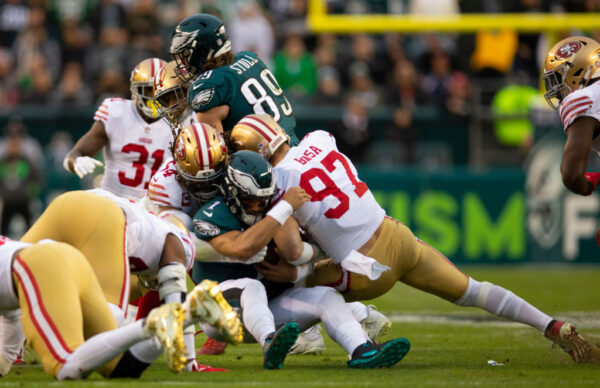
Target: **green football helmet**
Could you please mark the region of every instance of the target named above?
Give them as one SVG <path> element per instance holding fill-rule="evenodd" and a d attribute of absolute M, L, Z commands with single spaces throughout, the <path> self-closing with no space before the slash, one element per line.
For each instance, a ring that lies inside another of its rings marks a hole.
<path fill-rule="evenodd" d="M 223 23 L 219 18 L 208 14 L 197 14 L 186 18 L 177 25 L 172 35 L 170 48 L 169 52 L 174 58 L 178 65 L 178 74 L 181 79 L 185 81 L 193 80 L 203 72 L 203 68 L 206 61 L 219 56 L 231 50 L 231 44 Z"/>
<path fill-rule="evenodd" d="M 220 187 L 225 203 L 234 215 L 247 225 L 252 225 L 261 220 L 264 216 L 276 192 L 276 185 L 271 165 L 258 153 L 251 151 L 239 151 L 233 154 L 230 162 L 226 169 L 224 181 Z"/>

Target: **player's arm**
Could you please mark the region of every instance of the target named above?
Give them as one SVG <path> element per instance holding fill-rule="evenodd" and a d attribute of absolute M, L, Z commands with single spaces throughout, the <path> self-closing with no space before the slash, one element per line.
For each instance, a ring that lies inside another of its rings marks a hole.
<path fill-rule="evenodd" d="M 590 195 L 594 190 L 597 184 L 597 178 L 595 183 L 587 179 L 584 175 L 592 142 L 600 129 L 600 123 L 594 118 L 587 116 L 583 116 L 575 120 L 566 130 L 567 140 L 565 144 L 561 166 L 561 173 L 563 182 L 567 188 L 577 194 L 584 195 Z"/>
<path fill-rule="evenodd" d="M 167 303 L 174 302 L 183 302 L 187 291 L 186 280 L 186 257 L 185 250 L 180 240 L 174 234 L 170 233 L 166 236 L 161 255 L 158 274 L 159 292 L 160 299 Z"/>
<path fill-rule="evenodd" d="M 222 134 L 224 130 L 222 125 L 222 121 L 226 118 L 229 113 L 230 107 L 227 105 L 221 105 L 202 112 L 197 112 L 197 117 L 199 122 L 203 123 L 207 123 L 211 125 L 215 128 Z"/>
<path fill-rule="evenodd" d="M 210 245 L 218 252 L 226 256 L 236 257 L 242 260 L 247 260 L 265 247 L 271 240 L 275 234 L 281 227 L 280 223 L 272 217 L 266 217 L 244 231 L 230 231 L 215 237 L 209 241 Z"/>
<path fill-rule="evenodd" d="M 101 162 L 94 159 L 90 160 L 95 155 L 108 143 L 108 136 L 107 136 L 104 124 L 101 120 L 97 120 L 86 134 L 80 138 L 65 158 L 63 164 L 65 168 L 69 171 L 77 174 L 80 178 L 93 171 L 95 167 L 102 164 Z"/>

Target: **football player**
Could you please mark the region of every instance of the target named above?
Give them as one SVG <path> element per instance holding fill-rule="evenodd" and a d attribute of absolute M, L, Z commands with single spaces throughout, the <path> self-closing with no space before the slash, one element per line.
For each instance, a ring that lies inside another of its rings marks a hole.
<path fill-rule="evenodd" d="M 176 61 L 171 61 L 162 66 L 155 77 L 153 91 L 155 100 L 157 104 L 159 115 L 168 122 L 171 127 L 175 137 L 181 128 L 191 124 L 198 123 L 196 115 L 187 103 L 188 86 L 188 82 L 183 81 L 178 75 Z"/>
<path fill-rule="evenodd" d="M 600 43 L 592 39 L 581 36 L 574 36 L 562 40 L 555 44 L 548 52 L 542 77 L 546 88 L 545 98 L 551 107 L 559 111 L 560 117 L 567 138 L 564 148 L 561 166 L 561 175 L 565 186 L 575 193 L 586 196 L 594 192 L 600 179 L 600 172 L 585 172 L 590 150 L 600 153 L 600 98 L 600 83 L 596 82 L 600 79 Z M 596 234 L 596 239 L 600 245 L 600 227 Z"/>
<path fill-rule="evenodd" d="M 177 218 L 165 213 L 166 220 L 150 213 L 139 204 L 101 189 L 69 192 L 56 198 L 21 240 L 28 242 L 37 242 L 43 239 L 51 239 L 71 244 L 82 252 L 90 263 L 98 279 L 107 301 L 125 312 L 129 298 L 129 272 L 134 273 L 152 287 L 157 289 L 161 300 L 167 302 L 186 302 L 183 306 L 190 305 L 190 311 L 186 310 L 186 328 L 199 319 L 217 322 L 220 331 L 234 343 L 241 341 L 241 325 L 237 316 L 223 299 L 216 283 L 200 284 L 187 297 L 186 274 L 193 262 L 195 248 L 187 230 Z"/>
<path fill-rule="evenodd" d="M 284 193 L 300 185 L 311 197 L 311 201 L 293 212 L 295 219 L 331 260 L 318 263 L 313 274 L 307 281 L 308 285 L 320 284 L 333 285 L 349 300 L 371 299 L 386 293 L 398 281 L 438 296 L 457 305 L 478 307 L 498 316 L 534 327 L 569 354 L 575 362 L 589 362 L 594 360 L 595 349 L 579 335 L 571 324 L 553 319 L 510 291 L 488 282 L 479 282 L 463 273 L 438 251 L 419 239 L 403 224 L 388 216 L 375 200 L 367 185 L 358 178 L 357 171 L 351 161 L 337 149 L 334 136 L 324 131 L 314 131 L 305 136 L 298 146 L 290 147 L 289 143 L 277 139 L 286 136 L 282 128 L 268 115 L 249 115 L 239 122 L 232 131 L 231 140 L 236 149 L 247 149 L 259 152 L 272 163 L 278 187 Z M 293 263 L 303 263 L 314 257 L 315 247 L 302 242 L 296 225 L 291 222 L 288 228 L 275 237 L 280 254 Z M 286 214 L 292 214 L 292 206 L 287 206 Z"/>
<path fill-rule="evenodd" d="M 290 328 L 288 322 L 296 322 L 303 330 L 321 320 L 330 336 L 343 347 L 352 357 L 348 364 L 351 368 L 367 368 L 393 365 L 402 359 L 409 349 L 409 342 L 403 338 L 392 340 L 379 345 L 372 342 L 340 295 L 330 287 L 292 288 L 293 284 L 260 283 L 257 279 L 255 269 L 249 265 L 232 264 L 228 267 L 222 266 L 216 274 L 206 273 L 202 277 L 220 277 L 223 292 L 239 301 L 243 312 L 245 327 L 263 347 L 265 356 L 264 368 L 269 369 L 279 369 L 296 338 L 298 327 Z M 200 208 L 194 217 L 194 228 L 196 236 L 205 240 L 218 252 L 229 257 L 235 257 L 248 264 L 254 263 L 253 257 L 266 246 L 291 216 L 292 212 L 302 207 L 310 198 L 300 187 L 292 187 L 282 194 L 278 203 L 267 212 L 276 191 L 275 182 L 270 165 L 257 152 L 241 151 L 234 154 L 226 169 L 223 183 L 220 188 L 220 194 Z M 285 324 L 281 330 L 274 331 L 277 324 Z M 257 316 L 256 309 L 264 310 L 264 314 Z"/>
<path fill-rule="evenodd" d="M 290 137 L 292 144 L 296 144 L 298 140 L 294 131 L 296 123 L 292 108 L 274 76 L 261 59 L 254 52 L 244 51 L 235 54 L 231 52 L 231 44 L 222 21 L 217 17 L 206 14 L 197 14 L 186 18 L 177 25 L 171 39 L 170 53 L 178 63 L 177 71 L 182 80 L 193 81 L 188 94 L 189 106 L 197 113 L 199 122 L 209 123 L 221 132 L 230 131 L 241 118 L 252 113 L 268 113 L 277 121 Z"/>
<path fill-rule="evenodd" d="M 182 338 L 183 312 L 180 303 L 170 303 L 153 310 L 145 320 L 117 328 L 117 324 L 91 267 L 82 253 L 68 244 L 49 241 L 33 244 L 13 241 L 0 235 L 0 313 L 3 318 L 3 332 L 0 356 L 0 376 L 7 375 L 17 353 L 7 354 L 6 349 L 17 349 L 22 341 L 20 325 L 22 325 L 27 339 L 40 358 L 46 372 L 59 380 L 84 378 L 95 371 L 109 378 L 138 377 L 161 353 L 165 346 L 168 367 L 176 372 L 181 370 L 184 351 Z M 152 351 L 151 357 L 146 357 L 148 348 Z M 146 356 L 140 357 L 140 350 Z"/>
<path fill-rule="evenodd" d="M 105 171 L 100 186 L 105 189 L 119 196 L 137 199 L 144 196 L 151 178 L 161 165 L 172 140 L 172 135 L 168 124 L 160 119 L 153 97 L 153 83 L 156 73 L 166 62 L 157 58 L 149 58 L 139 63 L 132 71 L 130 80 L 131 100 L 116 98 L 106 98 L 94 114 L 94 123 L 91 128 L 74 146 L 64 159 L 64 167 L 69 171 L 75 173 L 81 178 L 93 172 L 97 166 L 102 166 L 101 162 L 93 158 L 100 149 L 104 150 Z"/>

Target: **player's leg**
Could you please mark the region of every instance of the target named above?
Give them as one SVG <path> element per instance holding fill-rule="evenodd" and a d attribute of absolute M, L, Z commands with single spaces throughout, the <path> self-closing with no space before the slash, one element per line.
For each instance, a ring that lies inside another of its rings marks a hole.
<path fill-rule="evenodd" d="M 424 242 L 417 240 L 422 249 L 420 258 L 416 266 L 402 277 L 401 281 L 418 289 L 431 293 L 458 305 L 468 307 L 478 307 L 494 315 L 531 326 L 537 329 L 548 338 L 557 344 L 577 362 L 597 362 L 594 348 L 580 336 L 571 324 L 555 320 L 509 290 L 497 285 L 487 282 L 480 282 L 464 274 L 439 252 Z"/>
<path fill-rule="evenodd" d="M 283 294 L 270 301 L 269 306 L 272 310 L 277 324 L 288 322 L 297 322 L 301 329 L 322 321 L 328 334 L 352 356 L 349 367 L 375 367 L 392 365 L 401 360 L 408 351 L 410 346 L 406 339 L 393 340 L 383 346 L 375 345 L 363 330 L 340 294 L 330 287 L 313 287 L 311 288 L 295 288 L 286 290 Z"/>
<path fill-rule="evenodd" d="M 92 267 L 107 300 L 126 311 L 129 294 L 129 275 L 128 260 L 125 253 L 126 248 L 125 237 L 125 215 L 118 205 L 107 199 L 84 191 L 75 191 L 63 194 L 55 199 L 23 237 L 22 241 L 34 243 L 44 239 L 50 239 L 67 243 L 78 249 L 85 257 Z"/>

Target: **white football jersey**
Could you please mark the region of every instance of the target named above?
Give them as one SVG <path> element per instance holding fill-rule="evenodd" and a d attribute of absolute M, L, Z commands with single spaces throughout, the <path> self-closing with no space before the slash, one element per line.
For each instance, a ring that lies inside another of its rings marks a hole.
<path fill-rule="evenodd" d="M 7 311 L 19 308 L 19 302 L 18 297 L 14 291 L 12 275 L 12 260 L 15 252 L 32 245 L 30 244 L 11 240 L 4 236 L 0 236 L 0 311 Z"/>
<path fill-rule="evenodd" d="M 157 274 L 165 240 L 169 233 L 175 235 L 183 245 L 185 252 L 185 263 L 187 270 L 191 269 L 195 254 L 195 248 L 188 232 L 180 229 L 171 223 L 148 211 L 141 205 L 129 199 L 119 197 L 110 192 L 100 189 L 89 190 L 89 192 L 109 199 L 117 204 L 124 212 L 126 216 L 126 249 L 132 273 L 139 273 L 145 276 Z"/>
<path fill-rule="evenodd" d="M 190 217 L 193 217 L 198 208 L 197 202 L 190 194 L 183 184 L 177 181 L 177 173 L 175 165 L 175 160 L 170 156 L 151 179 L 146 196 L 146 207 L 153 211 L 158 212 L 158 207 L 171 207 L 181 211 Z M 192 225 L 185 225 L 190 228 Z"/>
<path fill-rule="evenodd" d="M 318 244 L 328 256 L 338 264 L 353 250 L 357 250 L 364 245 L 375 232 L 384 219 L 385 212 L 379 205 L 365 183 L 358 179 L 356 169 L 350 160 L 338 151 L 334 137 L 326 131 L 315 131 L 306 135 L 297 147 L 292 147 L 283 160 L 273 169 L 280 196 L 291 187 L 300 186 L 313 198 L 293 214 L 300 224 Z"/>
<path fill-rule="evenodd" d="M 569 94 L 561 103 L 559 107 L 559 113 L 565 131 L 578 117 L 588 116 L 600 121 L 600 82 L 596 82 L 596 83 L 581 89 L 575 91 Z M 592 142 L 592 148 L 596 153 L 600 154 L 600 135 Z"/>
<path fill-rule="evenodd" d="M 161 119 L 149 124 L 139 114 L 133 101 L 119 98 L 106 98 L 94 114 L 94 119 L 103 122 L 108 139 L 108 143 L 104 148 L 104 156 L 105 170 L 100 187 L 122 197 L 138 199 L 144 196 L 151 178 L 161 165 L 168 154 L 170 144 L 173 140 L 171 130 L 166 121 Z"/>

